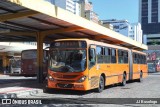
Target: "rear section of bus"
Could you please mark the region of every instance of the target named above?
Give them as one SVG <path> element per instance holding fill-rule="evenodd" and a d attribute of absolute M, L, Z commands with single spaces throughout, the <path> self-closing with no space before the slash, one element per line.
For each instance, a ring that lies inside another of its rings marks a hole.
<path fill-rule="evenodd" d="M 148 73 L 148 69 L 146 59 L 146 53 L 140 52 L 141 51 L 131 50 L 130 53 L 131 53 L 130 56 L 131 54 L 130 58 L 131 62 L 130 60 L 130 69 L 131 67 L 130 72 L 130 80 L 135 79 L 141 79 L 147 77 Z"/>
<path fill-rule="evenodd" d="M 36 66 L 37 63 L 36 58 L 37 60 L 36 50 L 32 49 L 33 50 L 26 50 L 22 51 L 21 56 L 22 61 L 21 66 L 21 70 L 22 70 L 21 74 L 24 76 L 36 76 L 37 67 Z"/>

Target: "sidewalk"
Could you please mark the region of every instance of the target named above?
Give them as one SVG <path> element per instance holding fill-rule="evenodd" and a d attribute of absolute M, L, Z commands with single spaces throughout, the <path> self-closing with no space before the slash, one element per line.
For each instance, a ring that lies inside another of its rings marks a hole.
<path fill-rule="evenodd" d="M 0 79 L 0 98 L 18 98 L 20 95 L 21 97 L 24 96 L 24 97 L 29 95 L 38 94 L 39 92 L 43 92 L 43 85 L 45 84 L 40 84 L 35 80 L 37 79 L 28 80 L 30 79 L 26 80 L 28 79 L 24 80 L 26 79 L 15 80 L 11 79 L 13 80 L 9 80 L 9 83 L 8 82 L 8 80 L 2 79 Z M 2 82 L 4 81 L 5 83 Z"/>
<path fill-rule="evenodd" d="M 17 98 L 21 96 L 26 96 L 30 95 L 39 94 L 37 93 L 44 91 L 41 89 L 32 88 L 24 87 L 9 87 L 5 88 L 1 88 L 0 91 L 0 98 Z"/>

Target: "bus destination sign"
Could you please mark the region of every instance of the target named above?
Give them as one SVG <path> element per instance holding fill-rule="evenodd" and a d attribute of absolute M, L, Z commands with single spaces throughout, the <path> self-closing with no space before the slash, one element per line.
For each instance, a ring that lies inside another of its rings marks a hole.
<path fill-rule="evenodd" d="M 87 46 L 86 42 L 84 41 L 56 41 L 58 42 L 53 42 L 51 45 L 52 48 L 86 48 Z"/>

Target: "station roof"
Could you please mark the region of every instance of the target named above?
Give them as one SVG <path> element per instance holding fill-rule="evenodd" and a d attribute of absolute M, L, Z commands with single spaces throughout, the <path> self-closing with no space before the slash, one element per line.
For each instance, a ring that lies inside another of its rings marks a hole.
<path fill-rule="evenodd" d="M 47 35 L 45 41 L 50 40 L 58 39 L 73 38 L 87 38 L 99 41 L 107 42 L 107 43 L 125 46 L 126 47 L 135 49 L 146 50 L 148 47 L 145 45 L 135 41 L 116 32 L 91 21 L 60 8 L 48 2 L 41 0 L 0 0 L 0 41 L 36 41 L 36 35 L 38 32 L 42 34 Z"/>

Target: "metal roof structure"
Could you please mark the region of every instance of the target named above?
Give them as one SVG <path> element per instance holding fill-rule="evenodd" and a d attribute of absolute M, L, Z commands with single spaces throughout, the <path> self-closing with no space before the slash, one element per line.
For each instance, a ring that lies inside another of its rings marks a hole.
<path fill-rule="evenodd" d="M 57 39 L 72 38 L 87 38 L 99 41 L 107 42 L 107 43 L 125 46 L 126 47 L 135 49 L 146 50 L 147 46 L 122 35 L 98 24 L 81 17 L 74 14 L 58 7 L 48 2 L 41 0 L 0 0 L 0 41 L 36 41 L 36 36 L 38 32 L 42 34 L 46 35 L 45 40 L 45 41 Z"/>

